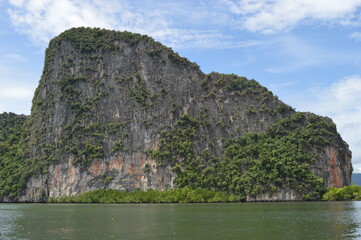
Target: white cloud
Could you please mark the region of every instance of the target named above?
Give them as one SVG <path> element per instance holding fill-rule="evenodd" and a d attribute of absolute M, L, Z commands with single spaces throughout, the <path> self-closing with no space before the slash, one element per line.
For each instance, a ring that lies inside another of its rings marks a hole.
<path fill-rule="evenodd" d="M 31 100 L 33 96 L 37 81 L 39 77 L 33 73 L 29 72 L 26 60 L 23 56 L 16 53 L 9 53 L 0 56 L 0 112 L 13 112 L 18 113 L 29 114 L 31 106 Z"/>
<path fill-rule="evenodd" d="M 312 89 L 313 100 L 301 100 L 297 109 L 314 112 L 321 115 L 330 116 L 337 125 L 338 130 L 345 141 L 349 144 L 353 154 L 353 163 L 355 170 L 361 169 L 361 104 L 360 106 L 361 98 L 361 76 L 356 75 L 347 77 L 338 82 L 336 82 L 329 86 L 319 89 Z"/>
<path fill-rule="evenodd" d="M 325 22 L 337 22 L 344 25 L 359 24 L 357 12 L 358 8 L 361 7 L 361 0 L 316 0 L 262 0 L 219 0 L 227 6 L 231 12 L 240 16 L 242 22 L 242 26 L 246 29 L 254 32 L 273 33 L 282 30 L 286 30 L 293 27 L 303 21 L 311 21 L 315 20 Z"/>
<path fill-rule="evenodd" d="M 261 54 L 268 57 L 267 65 L 264 69 L 266 72 L 274 74 L 285 74 L 295 72 L 302 74 L 302 70 L 322 67 L 338 67 L 347 65 L 354 65 L 357 67 L 360 65 L 361 57 L 359 53 L 353 49 L 345 49 L 344 46 L 330 48 L 329 46 L 325 46 L 325 44 L 321 44 L 317 41 L 312 41 L 301 36 L 289 34 L 284 34 L 281 36 L 273 37 L 273 41 L 263 45 L 264 52 Z"/>
<path fill-rule="evenodd" d="M 157 2 L 147 1 L 140 3 L 128 0 L 9 0 L 10 6 L 7 11 L 13 24 L 19 31 L 28 35 L 36 43 L 42 46 L 46 45 L 49 40 L 63 31 L 72 27 L 84 26 L 123 30 L 147 34 L 168 45 L 175 47 L 228 48 L 239 43 L 233 38 L 226 35 L 221 29 L 240 27 L 255 32 L 270 33 L 291 28 L 300 23 L 317 20 L 323 22 L 328 22 L 346 25 L 360 25 L 361 15 L 357 11 L 361 4 L 361 0 L 292 0 L 212 0 L 208 5 L 204 1 L 186 2 Z M 210 29 L 210 25 L 218 28 L 218 30 Z M 196 25 L 202 26 L 202 30 L 197 29 Z M 236 20 L 230 12 L 238 16 Z"/>
<path fill-rule="evenodd" d="M 24 62 L 27 60 L 19 54 L 13 53 L 9 53 L 11 54 L 7 54 L 3 56 L 3 58 L 13 61 L 20 62 Z"/>
<path fill-rule="evenodd" d="M 349 37 L 356 40 L 357 41 L 361 41 L 361 32 L 353 32 Z"/>
<path fill-rule="evenodd" d="M 191 17 L 192 20 L 187 19 L 181 10 L 174 8 L 169 9 L 165 7 L 161 8 L 159 4 L 148 9 L 137 6 L 130 1 L 126 0 L 60 0 L 56 1 L 50 0 L 10 0 L 11 7 L 7 10 L 13 24 L 20 32 L 28 35 L 38 45 L 45 46 L 51 38 L 72 27 L 84 26 L 105 28 L 119 30 L 126 30 L 143 34 L 147 34 L 164 43 L 170 46 L 180 48 L 196 47 L 199 48 L 223 48 L 253 46 L 261 43 L 257 41 L 237 41 L 233 37 L 227 36 L 216 30 L 209 29 L 201 30 L 194 28 L 185 28 L 174 26 L 171 19 L 175 17 L 173 13 L 179 14 L 183 19 L 184 22 L 191 21 L 203 22 L 207 19 L 206 12 L 200 12 L 188 13 L 194 15 L 198 17 Z M 218 20 L 224 23 L 226 20 Z M 211 22 L 217 22 L 215 19 Z"/>
<path fill-rule="evenodd" d="M 0 85 L 2 86 L 0 89 L 0 113 L 5 111 L 8 112 L 12 112 L 24 114 L 30 114 L 31 104 L 35 89 L 35 81 L 29 81 L 32 79 L 26 78 L 30 80 L 25 82 L 18 79 L 18 75 L 13 78 L 7 77 L 0 77 Z"/>
<path fill-rule="evenodd" d="M 31 104 L 31 100 L 33 96 L 35 88 L 32 83 L 28 82 L 29 83 L 24 83 L 18 80 L 14 79 L 4 79 L 0 79 L 0 83 L 2 86 L 0 90 L 0 112 L 12 112 L 24 114 L 30 114 Z"/>
<path fill-rule="evenodd" d="M 288 35 L 277 39 L 274 43 L 269 45 L 269 49 L 271 49 L 273 59 L 279 59 L 284 60 L 280 63 L 274 60 L 269 62 L 270 66 L 265 69 L 266 72 L 279 74 L 280 73 L 284 73 L 296 71 L 301 69 L 307 67 L 324 64 L 325 60 L 330 63 L 329 59 L 330 52 L 323 50 L 321 46 L 317 46 L 298 37 Z"/>
<path fill-rule="evenodd" d="M 24 4 L 24 0 L 10 0 L 9 3 L 17 7 L 19 7 L 23 5 Z"/>
<path fill-rule="evenodd" d="M 33 88 L 31 88 L 23 86 L 10 86 L 12 87 L 8 87 L 0 89 L 0 93 L 1 99 L 12 100 L 27 100 L 27 101 L 33 97 Z"/>
<path fill-rule="evenodd" d="M 127 10 L 127 6 L 121 1 L 101 1 L 97 0 L 85 1 L 61 0 L 57 1 L 49 0 L 10 0 L 10 4 L 14 7 L 8 10 L 12 23 L 19 28 L 21 32 L 28 34 L 32 39 L 39 44 L 46 42 L 52 37 L 69 28 L 80 26 L 86 26 L 106 28 L 112 28 L 112 26 L 116 25 L 116 18 L 117 12 L 123 7 Z"/>
<path fill-rule="evenodd" d="M 270 87 L 272 89 L 276 89 L 281 88 L 288 87 L 296 85 L 300 83 L 299 81 L 287 81 L 289 82 L 285 82 L 276 84 L 271 84 Z"/>

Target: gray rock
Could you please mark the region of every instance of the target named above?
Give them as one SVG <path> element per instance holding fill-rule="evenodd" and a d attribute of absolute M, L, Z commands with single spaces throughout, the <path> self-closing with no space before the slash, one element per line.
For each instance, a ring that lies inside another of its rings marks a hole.
<path fill-rule="evenodd" d="M 193 117 L 203 115 L 209 125 L 198 133 L 203 138 L 196 146 L 196 152 L 200 153 L 206 149 L 219 156 L 224 151 L 223 140 L 240 136 L 248 132 L 262 132 L 279 120 L 291 116 L 295 111 L 254 80 L 233 81 L 238 76 L 215 73 L 205 74 L 196 65 L 177 55 L 170 49 L 145 36 L 123 32 L 114 32 L 105 30 L 82 28 L 75 28 L 67 31 L 51 41 L 47 50 L 44 71 L 34 97 L 30 125 L 31 133 L 29 138 L 30 158 L 37 162 L 42 170 L 30 178 L 23 196 L 18 200 L 23 201 L 33 201 L 66 195 L 74 195 L 97 189 L 163 189 L 176 187 L 174 181 L 177 176 L 170 165 L 160 165 L 149 155 L 149 149 L 157 149 L 162 132 L 176 123 L 185 114 Z M 349 185 L 352 170 L 351 161 L 351 154 L 346 143 L 340 138 L 333 141 L 333 145 L 321 150 L 313 150 L 320 156 L 311 168 L 316 175 L 323 178 L 326 186 L 340 186 Z M 291 191 L 283 190 L 279 195 L 270 196 L 266 193 L 255 200 L 296 200 L 301 198 Z"/>

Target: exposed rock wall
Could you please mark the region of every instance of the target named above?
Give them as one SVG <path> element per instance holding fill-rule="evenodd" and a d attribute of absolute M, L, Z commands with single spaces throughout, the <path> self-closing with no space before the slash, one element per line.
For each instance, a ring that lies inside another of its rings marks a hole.
<path fill-rule="evenodd" d="M 341 146 L 338 144 L 333 146 L 328 146 L 322 151 L 312 169 L 314 173 L 318 176 L 323 178 L 326 186 L 338 188 L 342 187 L 346 185 L 350 185 L 351 181 L 352 170 L 353 170 L 351 162 L 351 153 L 345 145 Z"/>
<path fill-rule="evenodd" d="M 39 201 L 64 195 L 74 195 L 97 189 L 163 189 L 176 187 L 174 180 L 177 176 L 170 165 L 161 165 L 149 154 L 149 150 L 157 150 L 162 132 L 174 126 L 185 114 L 207 122 L 206 126 L 197 133 L 203 138 L 196 144 L 195 151 L 200 154 L 206 149 L 217 156 L 224 151 L 224 139 L 235 138 L 249 132 L 262 132 L 277 121 L 288 117 L 295 113 L 293 109 L 279 100 L 269 91 L 254 81 L 232 75 L 224 75 L 216 73 L 206 74 L 202 73 L 196 64 L 180 57 L 171 50 L 145 36 L 123 32 L 116 32 L 94 29 L 79 28 L 69 30 L 51 41 L 47 50 L 43 74 L 35 94 L 30 123 L 30 134 L 29 138 L 30 158 L 38 164 L 40 170 L 29 179 L 25 192 L 19 201 Z M 317 176 L 324 178 L 326 186 L 342 186 L 350 184 L 351 164 L 351 155 L 346 144 L 339 138 L 334 141 L 335 144 L 317 152 L 320 157 L 311 168 Z M 298 200 L 293 193 L 283 189 L 279 196 L 261 196 L 256 199 L 271 200 Z"/>

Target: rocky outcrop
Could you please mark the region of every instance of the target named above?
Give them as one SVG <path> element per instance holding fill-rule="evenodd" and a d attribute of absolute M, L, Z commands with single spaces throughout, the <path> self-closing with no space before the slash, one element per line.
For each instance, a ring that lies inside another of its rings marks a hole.
<path fill-rule="evenodd" d="M 145 158 L 141 155 L 129 157 L 129 155 L 124 158 L 119 157 L 106 160 L 95 159 L 91 161 L 87 167 L 83 168 L 75 162 L 73 156 L 62 163 L 51 165 L 48 169 L 49 173 L 31 177 L 27 185 L 25 195 L 18 200 L 24 202 L 33 201 L 38 202 L 46 201 L 50 197 L 56 197 L 74 195 L 94 190 L 107 188 L 121 190 L 135 189 L 136 188 L 146 190 L 149 188 L 160 189 L 173 188 L 173 181 L 176 175 L 172 172 L 170 167 L 160 168 L 156 168 L 156 163 L 152 160 L 148 161 L 149 166 L 149 170 L 145 170 L 146 165 Z"/>
<path fill-rule="evenodd" d="M 211 159 L 220 162 L 225 151 L 227 140 L 237 138 L 251 132 L 260 133 L 264 132 L 280 120 L 290 118 L 295 111 L 254 80 L 249 80 L 244 77 L 216 73 L 204 74 L 195 63 L 190 62 L 149 37 L 131 33 L 85 28 L 74 28 L 63 33 L 51 41 L 46 52 L 44 71 L 34 97 L 32 111 L 29 123 L 29 136 L 27 142 L 29 149 L 28 157 L 36 170 L 29 179 L 24 193 L 18 200 L 23 201 L 40 201 L 64 195 L 74 195 L 97 189 L 164 189 L 178 187 L 185 184 L 178 180 L 178 175 L 184 173 L 193 158 L 208 167 L 212 166 Z M 330 143 L 322 148 L 316 147 L 312 150 L 316 159 L 310 168 L 317 176 L 323 178 L 325 186 L 342 186 L 350 184 L 351 164 L 351 153 L 337 132 L 333 132 L 334 137 Z M 266 200 L 296 200 L 303 194 L 286 188 L 277 193 L 264 193 L 258 196 L 248 196 L 249 199 Z M 168 138 L 174 146 L 170 151 L 162 150 Z M 203 186 L 224 190 L 215 185 Z"/>
<path fill-rule="evenodd" d="M 347 145 L 341 142 L 341 147 L 340 144 L 335 143 L 335 145 L 329 146 L 322 150 L 314 165 L 313 164 L 312 170 L 316 175 L 324 179 L 326 186 L 338 188 L 342 187 L 346 185 L 350 185 L 351 181 L 352 170 L 353 170 L 351 162 L 351 153 L 348 149 Z"/>

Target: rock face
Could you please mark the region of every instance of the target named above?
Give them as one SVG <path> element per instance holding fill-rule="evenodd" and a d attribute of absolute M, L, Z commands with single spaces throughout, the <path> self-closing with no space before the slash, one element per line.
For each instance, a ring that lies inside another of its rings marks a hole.
<path fill-rule="evenodd" d="M 216 175 L 216 172 L 205 173 L 214 162 L 226 161 L 224 156 L 228 139 L 235 139 L 252 132 L 262 133 L 281 120 L 289 118 L 295 114 L 306 116 L 315 116 L 308 113 L 303 114 L 297 113 L 290 107 L 277 99 L 272 93 L 255 81 L 233 75 L 227 75 L 215 73 L 203 74 L 197 65 L 179 56 L 170 49 L 146 36 L 124 32 L 118 32 L 96 29 L 76 28 L 68 30 L 51 41 L 46 52 L 44 71 L 34 97 L 31 116 L 29 120 L 28 157 L 37 169 L 28 180 L 25 191 L 18 201 L 43 201 L 50 197 L 78 194 L 97 189 L 165 189 L 188 185 L 180 180 L 192 164 L 191 158 L 198 159 L 196 162 L 205 167 L 197 169 L 205 175 Z M 331 186 L 338 187 L 350 184 L 352 168 L 351 163 L 351 155 L 347 145 L 332 127 L 328 142 L 321 146 L 305 147 L 314 161 L 305 167 L 318 177 L 323 179 L 323 186 Z M 310 187 L 299 191 L 282 187 L 286 180 L 275 180 L 276 191 L 270 192 L 263 190 L 246 197 L 250 200 L 298 200 L 311 191 Z M 224 190 L 233 190 L 223 188 L 217 183 L 205 185 L 205 179 L 198 187 L 208 187 Z M 325 121 L 334 126 L 330 120 L 316 116 L 319 121 Z M 167 149 L 167 142 L 173 144 L 171 149 Z M 239 167 L 237 171 L 241 172 L 248 168 Z M 235 183 L 236 179 L 229 179 L 229 183 Z M 307 127 L 309 123 L 305 120 L 303 127 Z"/>

